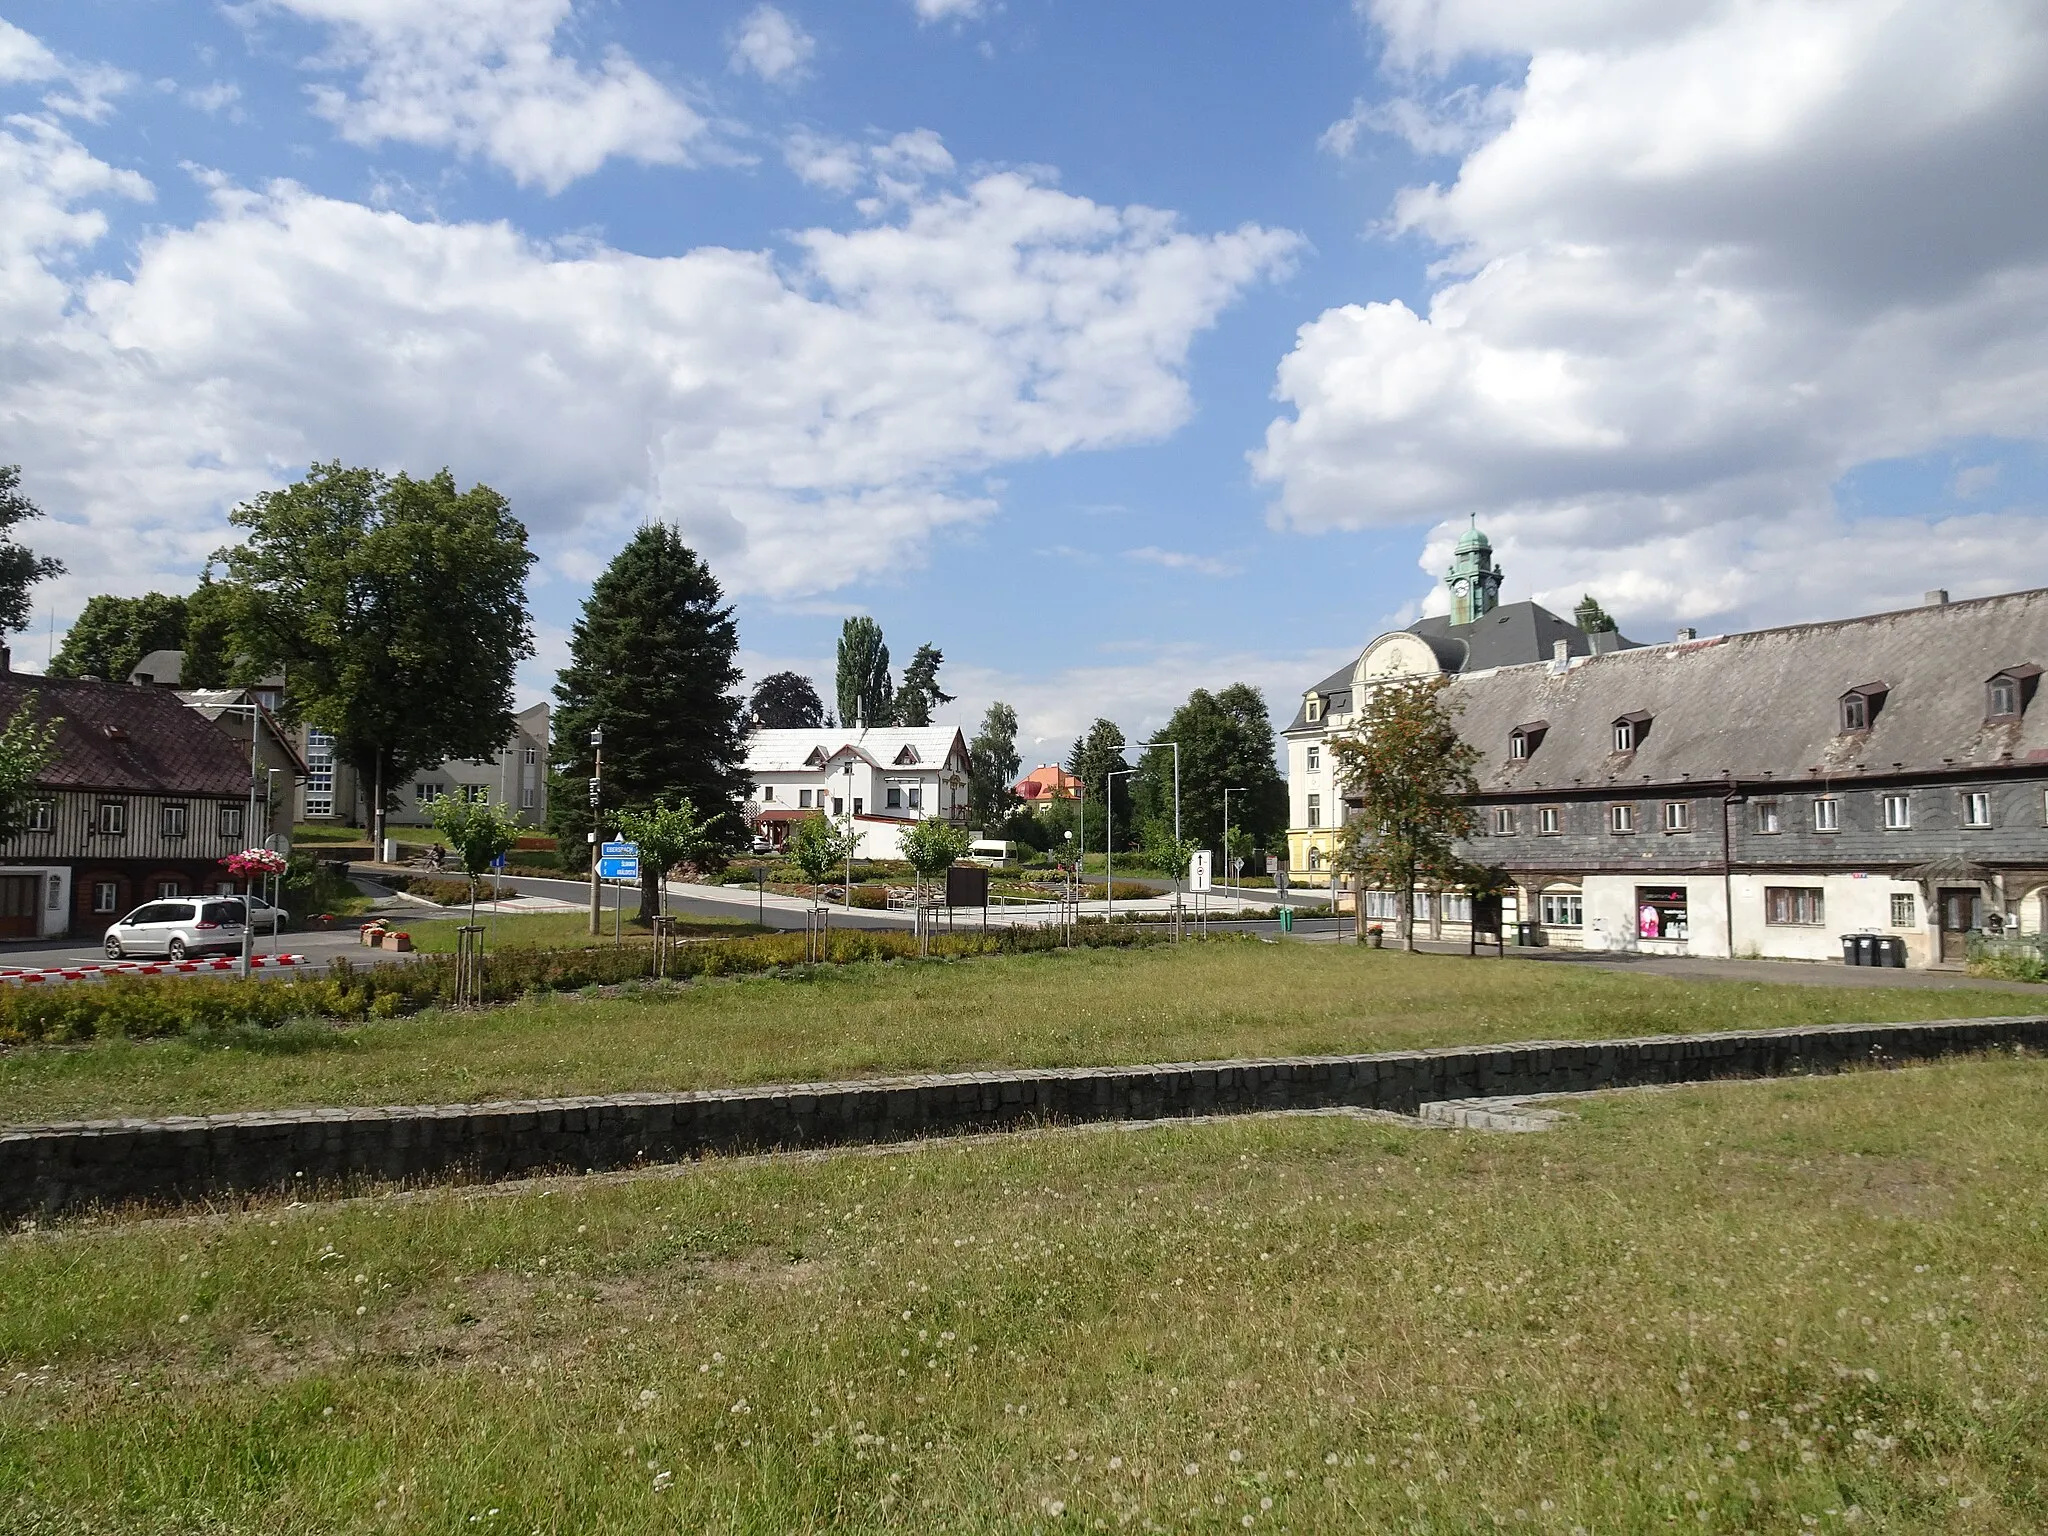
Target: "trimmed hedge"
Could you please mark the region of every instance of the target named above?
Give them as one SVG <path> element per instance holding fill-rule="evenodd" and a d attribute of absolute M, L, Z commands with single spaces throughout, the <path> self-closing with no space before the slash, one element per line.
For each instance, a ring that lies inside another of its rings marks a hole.
<path fill-rule="evenodd" d="M 268 1028 L 306 1017 L 348 1022 L 408 1015 L 453 999 L 453 957 L 429 956 L 410 962 L 357 968 L 344 958 L 334 959 L 326 976 L 250 981 L 224 977 L 120 977 L 54 986 L 0 985 L 0 1045 L 206 1034 L 250 1025 Z M 644 943 L 626 947 L 549 950 L 509 947 L 486 956 L 482 989 L 487 1002 L 504 1003 L 529 995 L 651 980 L 654 946 Z M 806 935 L 793 933 L 679 945 L 666 971 L 670 980 L 763 974 L 805 968 Z M 1054 950 L 1063 944 L 1058 930 L 1002 929 L 934 936 L 929 943 L 933 959 Z M 895 931 L 839 930 L 829 934 L 826 965 L 871 963 L 916 957 L 917 939 Z M 1143 947 L 1160 941 L 1159 936 L 1141 931 L 1081 928 L 1075 941 L 1085 947 Z"/>

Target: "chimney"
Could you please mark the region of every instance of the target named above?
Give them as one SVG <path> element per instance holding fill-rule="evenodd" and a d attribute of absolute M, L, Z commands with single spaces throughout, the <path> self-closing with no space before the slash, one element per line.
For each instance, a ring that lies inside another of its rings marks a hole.
<path fill-rule="evenodd" d="M 1694 641 L 1697 637 L 1696 628 L 1689 626 L 1679 627 L 1676 633 L 1676 641 L 1680 643 Z"/>
<path fill-rule="evenodd" d="M 1568 670 L 1570 662 L 1570 643 L 1568 639 L 1558 639 L 1553 642 L 1553 655 L 1551 665 L 1552 672 L 1560 674 Z"/>
<path fill-rule="evenodd" d="M 1923 605 L 1930 606 L 1939 606 L 1946 605 L 1949 601 L 1949 592 L 1945 589 L 1933 589 L 1923 593 Z"/>

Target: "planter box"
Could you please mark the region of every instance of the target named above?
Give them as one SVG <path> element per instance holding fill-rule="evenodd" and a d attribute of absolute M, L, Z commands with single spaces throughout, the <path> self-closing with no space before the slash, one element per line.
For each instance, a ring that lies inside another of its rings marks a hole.
<path fill-rule="evenodd" d="M 378 948 L 399 952 L 412 952 L 413 945 L 409 935 L 402 933 L 392 933 L 386 932 L 378 941 Z"/>

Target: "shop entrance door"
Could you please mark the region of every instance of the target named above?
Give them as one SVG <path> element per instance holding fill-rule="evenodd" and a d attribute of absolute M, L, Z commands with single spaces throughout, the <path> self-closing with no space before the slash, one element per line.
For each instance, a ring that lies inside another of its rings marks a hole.
<path fill-rule="evenodd" d="M 36 937 L 38 932 L 39 897 L 42 881 L 40 876 L 0 875 L 0 938 Z"/>
<path fill-rule="evenodd" d="M 1964 963 L 1968 956 L 1968 934 L 1981 925 L 1981 892 L 1974 888 L 1943 888 L 1938 895 L 1940 927 L 1940 958 L 1943 963 Z"/>

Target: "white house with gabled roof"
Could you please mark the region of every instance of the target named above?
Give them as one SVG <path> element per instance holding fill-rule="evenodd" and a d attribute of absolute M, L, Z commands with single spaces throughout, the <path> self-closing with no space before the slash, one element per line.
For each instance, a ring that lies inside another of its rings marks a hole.
<path fill-rule="evenodd" d="M 851 825 L 857 834 L 856 858 L 900 859 L 900 832 L 911 823 L 935 815 L 965 826 L 968 816 L 969 751 L 959 728 L 880 727 L 850 731 L 827 727 L 815 729 L 756 729 L 749 738 L 746 767 L 751 783 L 747 816 L 756 830 L 780 847 L 793 823 L 818 812 Z"/>

